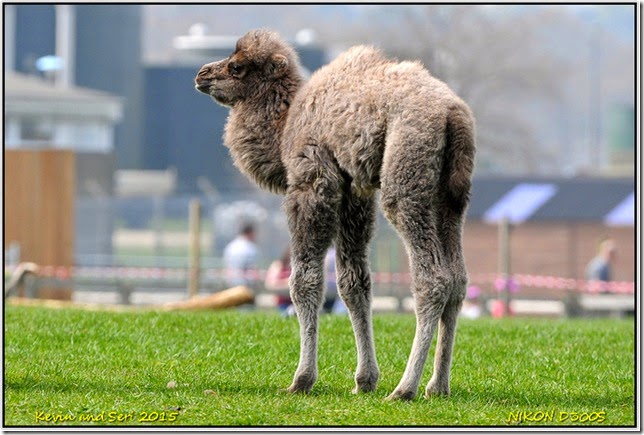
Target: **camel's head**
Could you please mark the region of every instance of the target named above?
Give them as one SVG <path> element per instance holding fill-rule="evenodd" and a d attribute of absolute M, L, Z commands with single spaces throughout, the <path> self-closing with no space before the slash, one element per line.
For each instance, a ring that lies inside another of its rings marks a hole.
<path fill-rule="evenodd" d="M 279 80 L 298 73 L 298 60 L 294 50 L 275 33 L 267 30 L 255 30 L 247 33 L 238 40 L 234 52 L 228 57 L 222 60 L 204 65 L 198 73 L 195 79 L 196 90 L 212 96 L 219 103 L 226 106 L 232 107 L 237 103 L 263 93 L 267 86 Z"/>

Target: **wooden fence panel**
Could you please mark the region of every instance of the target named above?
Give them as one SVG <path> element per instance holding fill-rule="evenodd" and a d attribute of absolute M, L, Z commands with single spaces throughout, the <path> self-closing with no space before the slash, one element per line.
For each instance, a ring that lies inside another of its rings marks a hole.
<path fill-rule="evenodd" d="M 75 157 L 73 151 L 65 150 L 5 150 L 4 155 L 5 162 L 4 181 L 5 196 L 4 209 L 5 233 L 4 246 L 5 250 L 13 242 L 20 243 L 20 261 L 30 261 L 43 266 L 72 266 L 74 262 L 74 206 L 75 184 Z M 39 297 L 62 299 L 71 299 L 71 289 L 42 288 Z"/>

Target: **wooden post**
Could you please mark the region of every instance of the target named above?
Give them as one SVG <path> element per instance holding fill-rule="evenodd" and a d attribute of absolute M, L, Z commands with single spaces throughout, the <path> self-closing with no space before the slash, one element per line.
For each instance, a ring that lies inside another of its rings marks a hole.
<path fill-rule="evenodd" d="M 164 254 L 163 230 L 164 220 L 164 197 L 162 194 L 158 194 L 153 197 L 153 219 L 154 241 L 154 255 L 158 266 L 161 266 L 161 258 Z"/>
<path fill-rule="evenodd" d="M 510 237 L 510 223 L 508 218 L 504 217 L 499 222 L 499 260 L 500 274 L 504 282 L 504 316 L 510 315 L 510 302 L 511 298 L 509 282 L 511 270 L 511 260 Z"/>
<path fill-rule="evenodd" d="M 199 200 L 195 199 L 190 201 L 189 210 L 189 238 L 190 242 L 189 251 L 189 265 L 188 288 L 188 294 L 190 298 L 194 297 L 197 295 L 200 285 L 200 241 L 201 227 L 200 223 L 201 219 L 201 204 Z"/>
<path fill-rule="evenodd" d="M 567 224 L 568 244 L 568 258 L 569 268 L 568 277 L 577 280 L 579 279 L 578 268 L 578 238 L 577 225 L 574 221 Z M 566 290 L 565 307 L 567 316 L 572 317 L 579 315 L 581 311 L 579 304 L 579 296 L 575 288 Z"/>

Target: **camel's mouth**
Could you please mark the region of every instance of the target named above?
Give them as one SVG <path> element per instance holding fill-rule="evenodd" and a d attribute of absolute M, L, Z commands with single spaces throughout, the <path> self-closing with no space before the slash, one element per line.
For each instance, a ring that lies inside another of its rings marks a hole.
<path fill-rule="evenodd" d="M 210 82 L 203 82 L 195 85 L 195 88 L 199 91 L 203 93 L 208 94 L 210 93 L 210 89 L 211 85 Z"/>
<path fill-rule="evenodd" d="M 228 96 L 223 90 L 216 87 L 210 82 L 201 82 L 203 83 L 196 84 L 195 88 L 200 92 L 210 96 L 218 103 L 225 106 L 232 106 L 232 101 Z"/>

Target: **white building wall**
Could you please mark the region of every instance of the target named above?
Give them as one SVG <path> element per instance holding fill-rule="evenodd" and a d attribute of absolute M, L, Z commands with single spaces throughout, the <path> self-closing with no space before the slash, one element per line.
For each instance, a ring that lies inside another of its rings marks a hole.
<path fill-rule="evenodd" d="M 19 148 L 21 141 L 20 120 L 16 117 L 7 117 L 6 122 L 4 128 L 4 142 L 5 148 L 10 149 Z"/>

